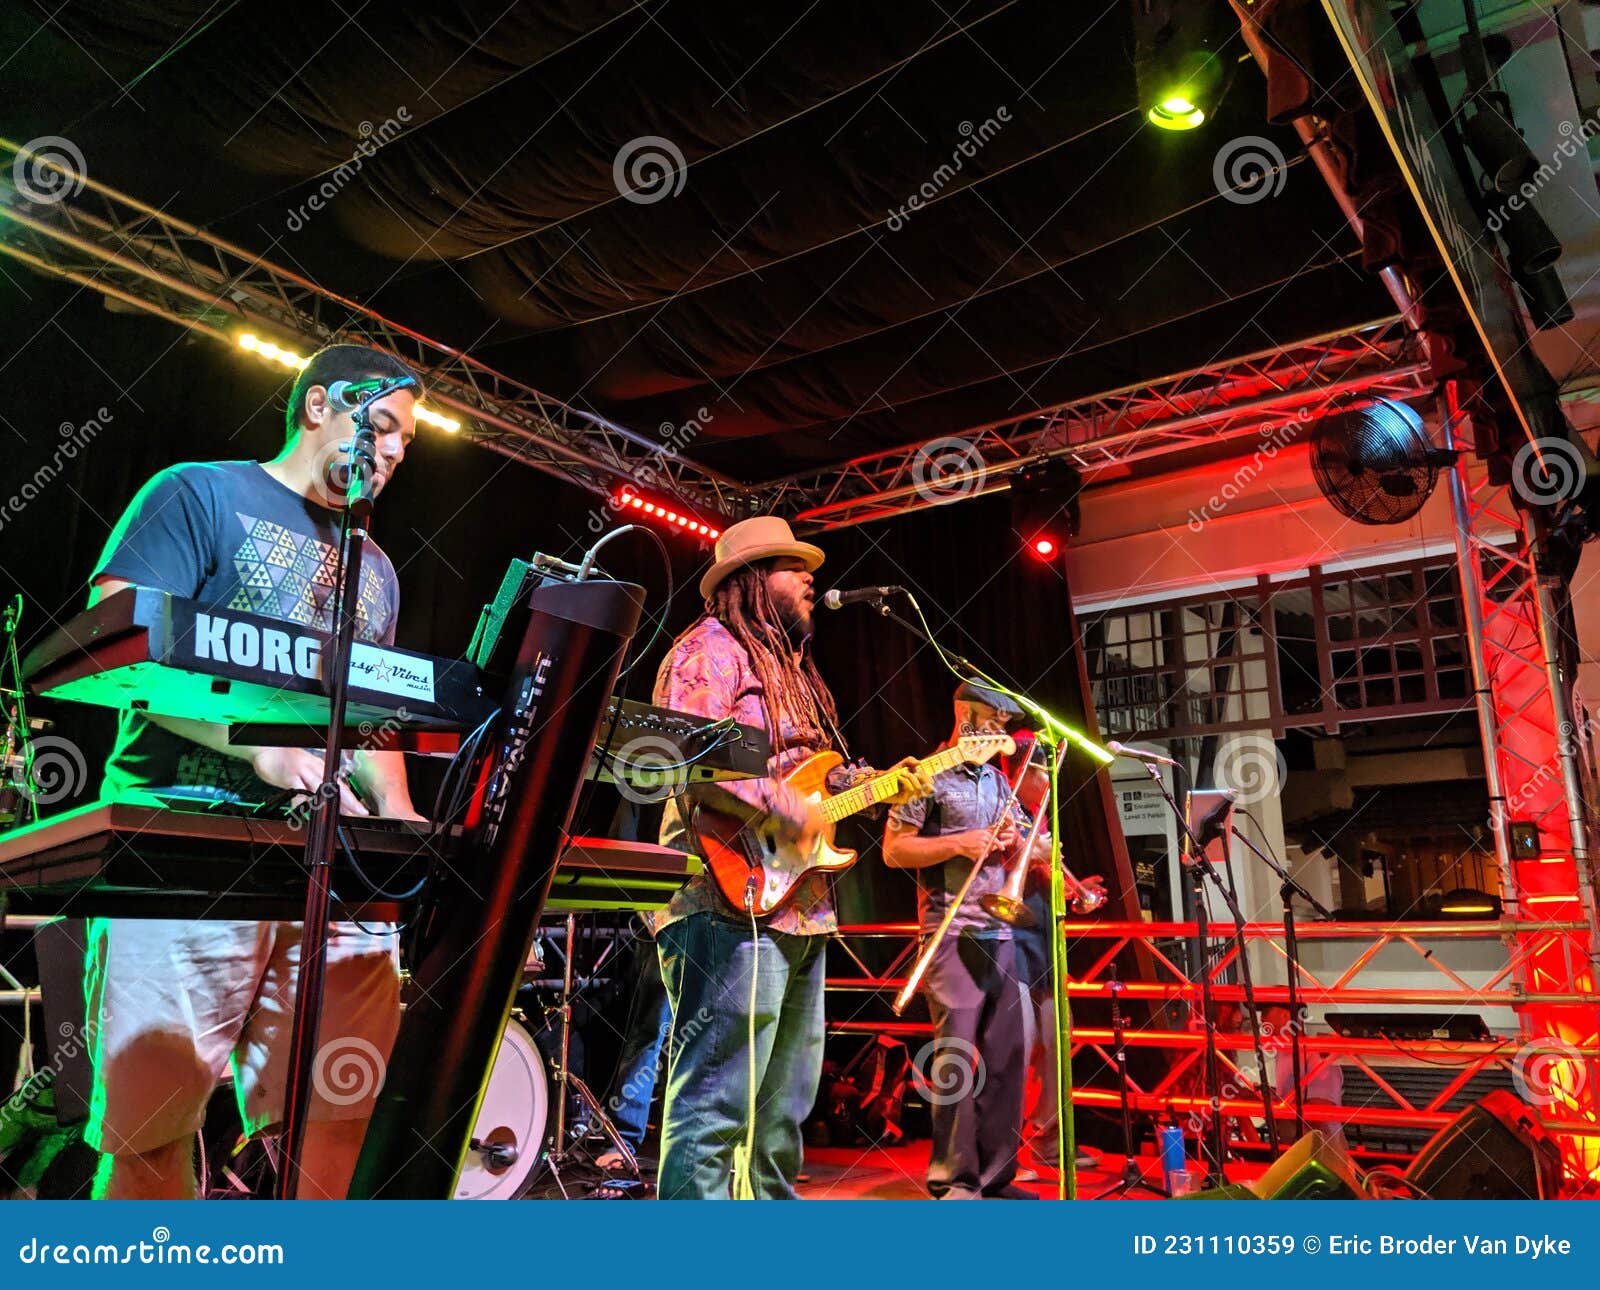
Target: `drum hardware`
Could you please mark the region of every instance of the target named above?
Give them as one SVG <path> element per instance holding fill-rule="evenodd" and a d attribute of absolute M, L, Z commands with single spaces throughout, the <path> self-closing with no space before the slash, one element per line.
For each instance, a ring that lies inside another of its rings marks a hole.
<path fill-rule="evenodd" d="M 566 915 L 566 939 L 562 991 L 559 1001 L 551 1011 L 560 1017 L 559 1060 L 552 1077 L 561 1090 L 556 1107 L 556 1128 L 553 1143 L 544 1160 L 564 1198 L 571 1199 L 562 1176 L 562 1170 L 576 1153 L 567 1133 L 567 1088 L 575 1093 L 593 1118 L 593 1127 L 598 1127 L 621 1157 L 629 1170 L 637 1176 L 639 1172 L 638 1162 L 631 1148 L 584 1080 L 572 1072 L 569 1066 L 573 990 L 573 961 L 576 939 L 576 913 Z"/>

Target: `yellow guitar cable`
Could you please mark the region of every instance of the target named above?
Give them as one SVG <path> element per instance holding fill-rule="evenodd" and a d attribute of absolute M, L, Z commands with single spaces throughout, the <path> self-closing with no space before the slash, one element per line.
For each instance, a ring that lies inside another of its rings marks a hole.
<path fill-rule="evenodd" d="M 746 886 L 745 907 L 750 920 L 752 953 L 747 1028 L 747 1073 L 748 1091 L 746 1135 L 744 1144 L 735 1148 L 733 1162 L 732 1195 L 735 1200 L 756 1200 L 753 1176 L 756 1114 L 758 1095 L 756 1081 L 757 1068 L 756 1053 L 757 1028 L 756 1021 L 759 954 L 759 930 L 754 911 L 756 889 L 754 872 Z"/>

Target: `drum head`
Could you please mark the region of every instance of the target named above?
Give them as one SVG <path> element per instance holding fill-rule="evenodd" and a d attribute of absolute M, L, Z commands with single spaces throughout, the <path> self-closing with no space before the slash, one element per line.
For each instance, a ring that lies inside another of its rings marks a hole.
<path fill-rule="evenodd" d="M 487 1200 L 516 1198 L 538 1165 L 544 1149 L 549 1107 L 548 1085 L 542 1055 L 526 1031 L 515 1019 L 508 1021 L 471 1137 L 484 1146 L 503 1146 L 516 1154 L 510 1163 L 495 1163 L 480 1149 L 469 1149 L 455 1191 L 455 1199 Z"/>

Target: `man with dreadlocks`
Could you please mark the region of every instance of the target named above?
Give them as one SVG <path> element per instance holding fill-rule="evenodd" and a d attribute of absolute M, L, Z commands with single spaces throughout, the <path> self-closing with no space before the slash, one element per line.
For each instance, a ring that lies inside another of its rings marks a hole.
<path fill-rule="evenodd" d="M 815 1098 L 823 1060 L 824 937 L 837 927 L 826 877 L 812 874 L 788 902 L 758 923 L 730 905 L 705 872 L 685 884 L 658 918 L 657 945 L 673 1016 L 658 1187 L 662 1199 L 727 1198 L 739 1151 L 741 1182 L 756 1197 L 792 1198 L 802 1159 L 801 1125 Z M 791 840 L 816 832 L 823 822 L 817 807 L 781 783 L 784 776 L 808 757 L 830 748 L 844 752 L 836 705 L 811 656 L 813 572 L 824 561 L 821 549 L 795 539 L 787 523 L 778 517 L 756 517 L 729 527 L 716 545 L 714 565 L 700 582 L 708 613 L 674 642 L 658 673 L 653 702 L 681 711 L 763 727 L 772 741 L 767 779 L 696 785 L 667 805 L 660 836 L 663 844 L 695 852 L 694 812 L 712 811 L 743 821 L 769 821 Z M 907 757 L 898 804 L 930 792 L 930 779 Z M 871 770 L 839 767 L 828 785 L 835 793 Z M 754 1054 L 749 1051 L 752 968 L 756 985 Z"/>

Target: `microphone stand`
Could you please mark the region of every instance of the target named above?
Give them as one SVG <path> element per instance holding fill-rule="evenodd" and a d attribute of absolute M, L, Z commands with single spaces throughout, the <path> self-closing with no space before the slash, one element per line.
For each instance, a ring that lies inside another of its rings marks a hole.
<path fill-rule="evenodd" d="M 1201 1137 L 1202 1152 L 1210 1156 L 1207 1185 L 1226 1185 L 1224 1164 L 1226 1153 L 1220 1106 L 1221 1079 L 1210 971 L 1208 964 L 1210 934 L 1205 879 L 1209 876 L 1232 914 L 1235 924 L 1242 978 L 1254 1036 L 1254 1044 L 1260 1071 L 1258 1091 L 1261 1095 L 1269 1143 L 1276 1156 L 1279 1145 L 1259 1027 L 1243 929 L 1243 920 L 1239 905 L 1205 854 L 1205 843 L 1197 837 L 1164 782 L 1156 765 L 1138 758 L 1169 807 L 1190 848 L 1192 859 L 1187 865 L 1195 899 L 1202 1019 L 1205 1039 L 1203 1072 L 1210 1107 L 1209 1144 Z"/>
<path fill-rule="evenodd" d="M 1108 987 L 1112 996 L 1112 1018 L 1114 1059 L 1118 1074 L 1121 1128 L 1124 1153 L 1124 1164 L 1120 1182 L 1091 1198 L 1097 1200 L 1126 1195 L 1134 1190 L 1142 1190 L 1169 1199 L 1171 1194 L 1164 1189 L 1155 1187 L 1146 1181 L 1135 1154 L 1125 1040 L 1125 1020 L 1121 1008 L 1121 996 L 1125 985 L 1118 979 L 1116 966 L 1114 962 L 1110 966 Z"/>
<path fill-rule="evenodd" d="M 351 414 L 355 429 L 349 444 L 349 482 L 341 519 L 339 578 L 335 593 L 331 658 L 324 654 L 323 678 L 329 694 L 329 722 L 326 736 L 323 778 L 307 828 L 305 851 L 308 882 L 296 983 L 296 998 L 281 1132 L 282 1166 L 276 1186 L 276 1199 L 296 1199 L 300 1175 L 300 1160 L 311 1101 L 326 974 L 332 863 L 339 824 L 339 777 L 362 562 L 368 522 L 375 498 L 376 440 L 368 412 L 372 403 L 417 382 L 409 378 L 385 383 L 362 399 Z"/>
<path fill-rule="evenodd" d="M 1295 1127 L 1296 1138 L 1302 1137 L 1306 1131 L 1304 1108 L 1302 1040 L 1302 1029 L 1298 1000 L 1299 955 L 1292 896 L 1298 892 L 1321 918 L 1331 920 L 1333 915 L 1319 901 L 1264 849 L 1252 843 L 1236 825 L 1230 831 L 1280 878 L 1280 896 L 1285 936 L 1285 949 L 1288 962 L 1288 1000 Z"/>

